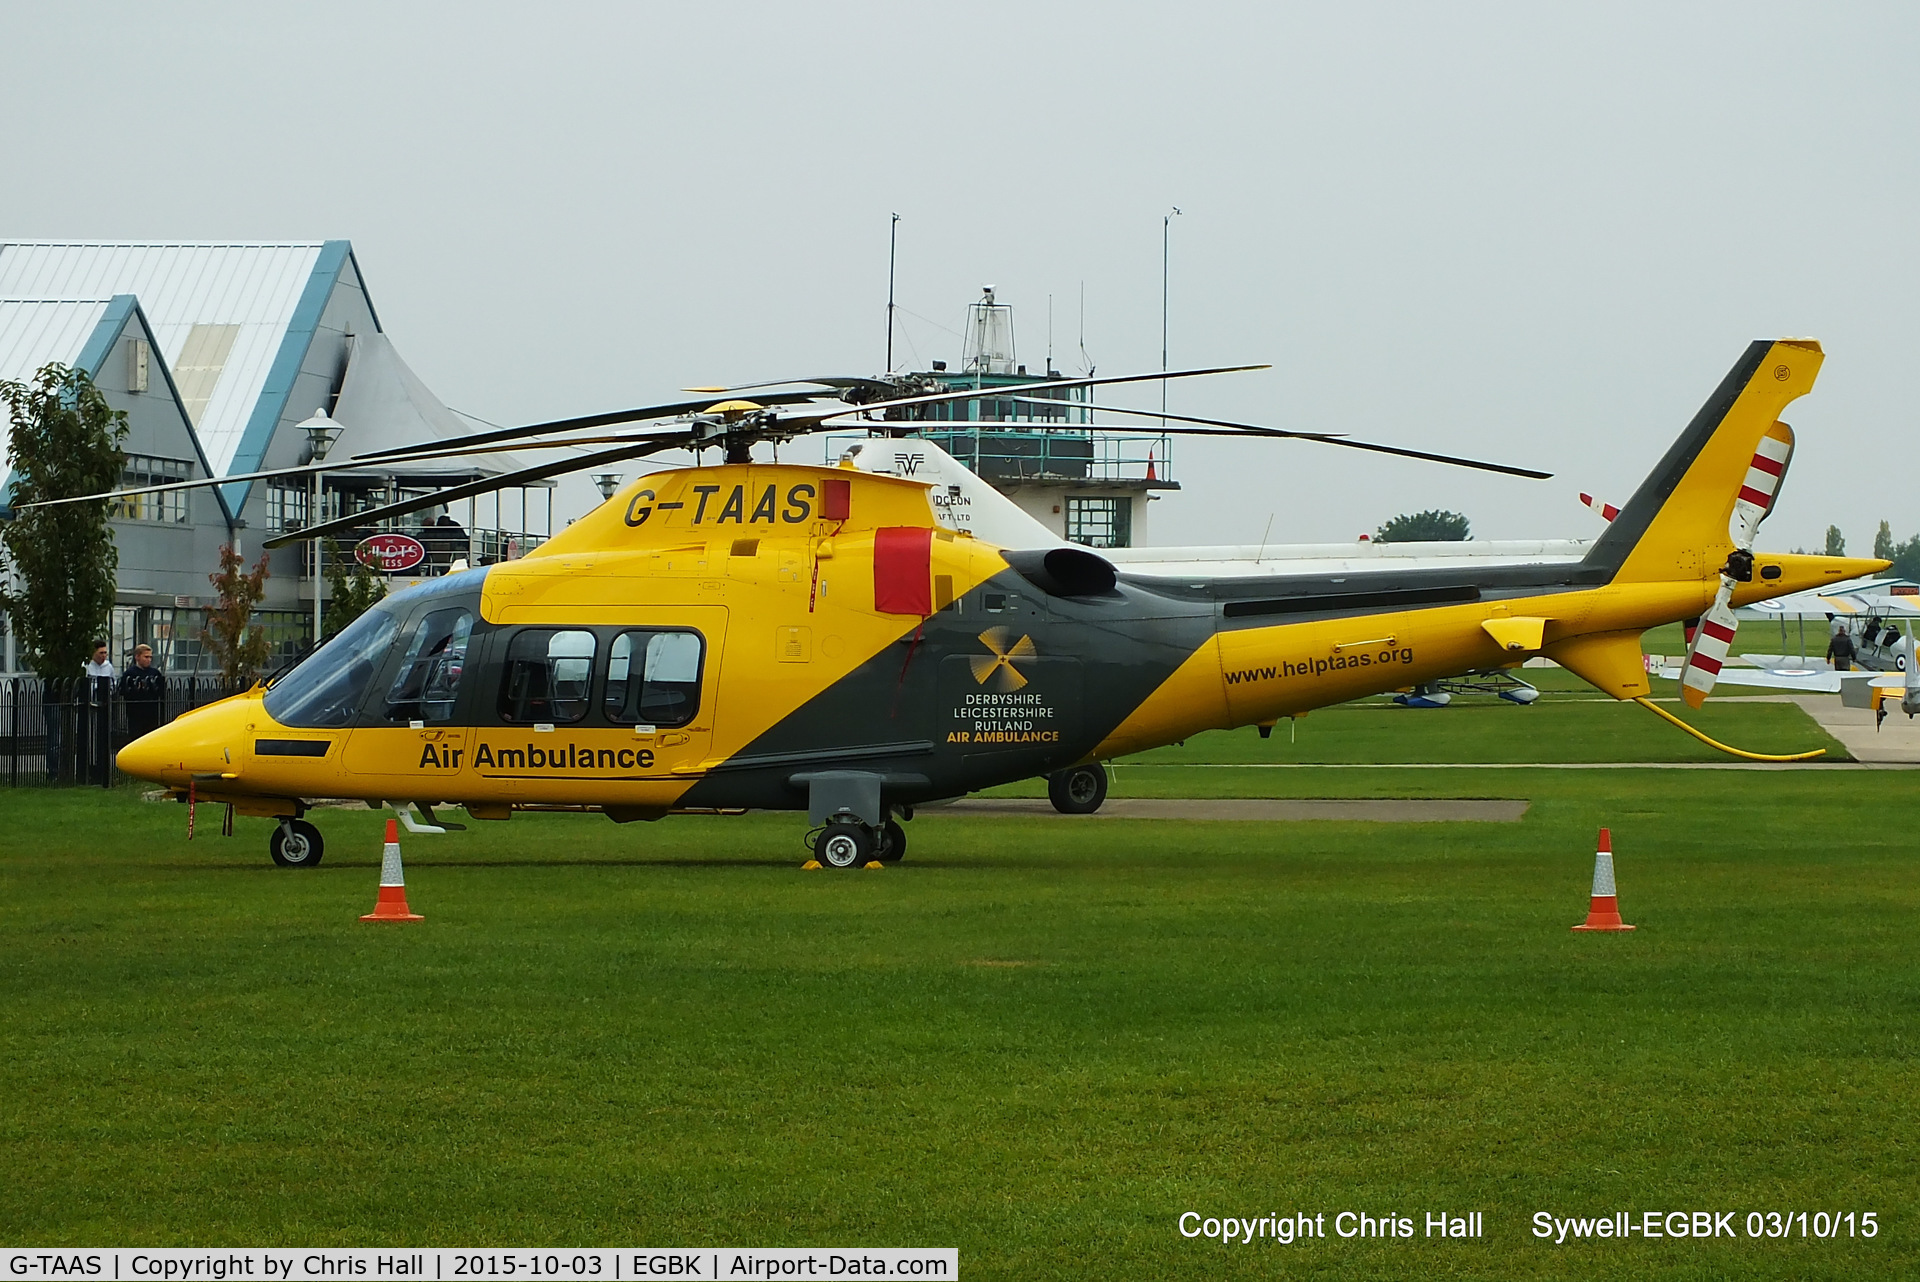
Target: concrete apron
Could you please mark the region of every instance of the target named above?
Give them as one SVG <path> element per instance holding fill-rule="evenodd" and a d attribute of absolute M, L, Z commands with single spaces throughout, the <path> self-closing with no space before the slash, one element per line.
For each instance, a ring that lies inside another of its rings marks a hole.
<path fill-rule="evenodd" d="M 927 814 L 950 814 L 1040 817 L 1067 819 L 1140 819 L 1233 821 L 1490 822 L 1518 822 L 1531 804 L 1525 800 L 1437 800 L 1411 799 L 1323 800 L 1229 799 L 1108 799 L 1096 814 L 1084 816 L 1059 815 L 1045 799 L 986 799 L 974 798 L 927 810 Z"/>
<path fill-rule="evenodd" d="M 1828 733 L 1841 742 L 1856 760 L 1863 763 L 1920 763 L 1920 718 L 1910 719 L 1898 709 L 1897 703 L 1890 705 L 1886 719 L 1876 732 L 1872 710 L 1843 707 L 1839 695 L 1799 695 L 1792 700 Z"/>

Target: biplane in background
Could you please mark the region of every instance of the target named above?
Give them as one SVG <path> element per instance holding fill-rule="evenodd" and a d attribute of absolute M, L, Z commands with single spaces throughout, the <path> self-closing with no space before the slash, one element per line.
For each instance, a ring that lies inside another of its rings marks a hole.
<path fill-rule="evenodd" d="M 1885 567 L 1882 561 L 1751 552 L 1783 467 L 1769 466 L 1783 408 L 1811 388 L 1823 355 L 1811 340 L 1753 343 L 1607 529 L 1579 558 L 1195 578 L 1143 573 L 1082 547 L 1004 545 L 944 518 L 932 484 L 858 469 L 755 462 L 750 451 L 889 407 L 769 408 L 736 399 L 637 433 L 560 435 L 552 424 L 482 433 L 435 450 L 596 445 L 604 448 L 355 515 L 356 525 L 506 486 L 677 448 L 722 447 L 726 463 L 643 475 L 525 559 L 455 574 L 389 597 L 272 685 L 193 711 L 121 751 L 120 768 L 172 790 L 276 820 L 270 850 L 282 865 L 312 865 L 324 849 L 307 804 L 318 797 L 356 797 L 427 817 L 448 802 L 490 821 L 527 809 L 594 810 L 620 822 L 723 807 L 806 811 L 818 860 L 840 868 L 900 858 L 914 806 L 1041 774 L 1106 787 L 1102 761 L 1214 729 L 1266 723 L 1362 696 L 1546 655 L 1614 697 L 1651 704 L 1638 638 L 1644 629 L 1783 593 L 1821 588 Z M 1719 666 L 1703 644 L 1686 680 L 1701 695 Z M 1369 448 L 1365 443 L 1261 428 L 1247 433 Z M 1442 461 L 1539 478 L 1532 470 L 1432 455 Z M 341 523 L 325 522 L 274 541 L 324 537 Z M 1070 380 L 1093 386 L 1182 376 Z M 913 399 L 976 398 L 969 390 Z"/>

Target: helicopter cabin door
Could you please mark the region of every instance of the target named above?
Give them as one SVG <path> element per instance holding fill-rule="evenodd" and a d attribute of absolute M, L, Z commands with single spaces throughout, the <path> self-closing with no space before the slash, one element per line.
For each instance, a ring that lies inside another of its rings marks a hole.
<path fill-rule="evenodd" d="M 385 775 L 398 781 L 396 799 L 433 803 L 459 793 L 459 780 L 465 775 L 469 734 L 459 710 L 470 692 L 462 688 L 475 617 L 471 607 L 461 604 L 429 609 L 402 624 L 384 665 L 372 670 L 371 689 L 357 727 L 351 732 L 343 759 L 348 775 Z"/>
<path fill-rule="evenodd" d="M 726 611 L 722 606 L 660 612 L 660 619 L 614 631 L 609 635 L 601 702 L 602 717 L 654 759 L 643 774 L 690 780 L 702 774 L 712 746 L 714 720 L 719 701 L 718 668 L 724 642 Z"/>

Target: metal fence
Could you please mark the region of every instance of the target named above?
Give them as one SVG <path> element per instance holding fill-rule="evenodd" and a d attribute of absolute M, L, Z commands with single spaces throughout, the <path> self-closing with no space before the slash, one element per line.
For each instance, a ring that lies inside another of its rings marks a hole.
<path fill-rule="evenodd" d="M 80 678 L 58 682 L 22 676 L 0 681 L 0 781 L 11 787 L 62 785 L 112 786 L 119 779 L 113 756 L 130 740 L 188 711 L 247 689 L 220 677 L 169 677 L 162 698 L 157 701 L 124 700 L 111 681 Z"/>

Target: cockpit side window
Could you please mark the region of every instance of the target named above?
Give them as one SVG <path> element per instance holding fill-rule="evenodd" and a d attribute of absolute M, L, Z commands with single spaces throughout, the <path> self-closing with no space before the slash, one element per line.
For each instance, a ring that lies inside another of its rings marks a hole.
<path fill-rule="evenodd" d="M 429 612 L 415 626 L 406 656 L 386 695 L 385 719 L 390 722 L 444 723 L 452 720 L 458 686 L 464 668 L 474 615 L 465 608 L 453 607 Z"/>
<path fill-rule="evenodd" d="M 508 645 L 497 709 L 501 720 L 511 723 L 573 723 L 582 719 L 589 709 L 596 641 L 589 631 L 530 629 L 515 634 Z"/>
<path fill-rule="evenodd" d="M 281 725 L 303 728 L 339 728 L 352 724 L 368 686 L 385 660 L 398 626 L 393 612 L 378 608 L 368 611 L 273 686 L 264 697 L 265 712 Z"/>
<path fill-rule="evenodd" d="M 698 712 L 704 642 L 699 632 L 683 630 L 625 631 L 614 638 L 610 651 L 603 703 L 606 719 L 617 724 L 645 724 L 660 727 L 678 727 L 690 723 Z"/>

